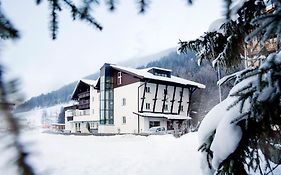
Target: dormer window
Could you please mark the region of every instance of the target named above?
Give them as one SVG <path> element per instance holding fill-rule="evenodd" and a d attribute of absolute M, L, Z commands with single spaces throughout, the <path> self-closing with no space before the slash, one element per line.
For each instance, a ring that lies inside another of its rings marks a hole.
<path fill-rule="evenodd" d="M 156 76 L 166 77 L 171 78 L 171 70 L 160 68 L 159 68 L 153 67 L 155 68 L 151 68 L 148 72 L 149 72 Z"/>
<path fill-rule="evenodd" d="M 120 85 L 122 84 L 122 72 L 121 71 L 117 73 L 117 84 Z"/>

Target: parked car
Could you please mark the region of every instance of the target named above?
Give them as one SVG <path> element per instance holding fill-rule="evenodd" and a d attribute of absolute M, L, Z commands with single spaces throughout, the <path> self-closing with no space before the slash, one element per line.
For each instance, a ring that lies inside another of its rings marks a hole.
<path fill-rule="evenodd" d="M 158 126 L 156 127 L 152 127 L 148 130 L 148 134 L 155 134 L 156 135 L 167 134 L 165 127 Z"/>

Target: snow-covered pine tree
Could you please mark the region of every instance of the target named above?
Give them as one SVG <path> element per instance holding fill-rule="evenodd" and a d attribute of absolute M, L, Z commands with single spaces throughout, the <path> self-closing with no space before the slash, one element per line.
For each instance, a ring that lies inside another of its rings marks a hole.
<path fill-rule="evenodd" d="M 199 129 L 199 133 L 201 145 L 199 149 L 203 154 L 202 160 L 204 169 L 204 174 L 250 174 L 254 173 L 261 174 L 274 174 L 274 170 L 281 164 L 281 150 L 280 146 L 281 142 L 281 82 L 281 53 L 280 49 L 281 39 L 281 0 L 264 1 L 254 0 L 242 0 L 239 2 L 226 0 L 228 9 L 227 12 L 227 17 L 223 24 L 216 30 L 205 33 L 202 37 L 194 41 L 184 42 L 180 42 L 179 51 L 183 53 L 190 49 L 196 51 L 199 58 L 199 63 L 204 59 L 208 59 L 212 61 L 214 66 L 222 65 L 226 67 L 232 67 L 245 58 L 243 53 L 250 41 L 256 44 L 252 46 L 253 51 L 257 47 L 262 48 L 255 54 L 255 58 L 261 55 L 267 59 L 260 60 L 260 66 L 253 68 L 246 68 L 245 70 L 224 78 L 217 83 L 222 83 L 230 79 L 235 79 L 235 85 L 230 92 L 227 98 L 212 109 L 204 118 Z M 274 52 L 267 52 L 266 47 L 267 40 L 274 39 L 276 46 Z"/>

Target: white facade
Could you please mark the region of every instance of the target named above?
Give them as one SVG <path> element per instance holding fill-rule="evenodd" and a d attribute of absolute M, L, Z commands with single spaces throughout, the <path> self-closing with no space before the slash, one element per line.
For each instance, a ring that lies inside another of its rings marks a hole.
<path fill-rule="evenodd" d="M 137 116 L 133 113 L 136 112 L 138 107 L 137 108 L 138 102 L 137 104 L 138 94 L 138 86 L 140 85 L 140 81 L 132 84 L 120 87 L 114 89 L 114 125 L 116 126 L 117 132 L 124 133 L 137 133 L 138 131 L 138 125 Z"/>
<path fill-rule="evenodd" d="M 80 110 L 78 109 L 69 109 L 65 110 L 65 130 L 66 132 L 77 133 L 77 132 L 84 133 L 97 132 L 99 120 L 99 95 L 98 91 L 94 89 L 93 84 L 91 84 L 84 80 L 80 80 L 86 82 L 89 86 L 90 93 L 89 100 L 89 109 Z M 71 120 L 69 122 L 69 118 L 70 116 Z"/>
<path fill-rule="evenodd" d="M 204 85 L 167 74 L 159 74 L 159 71 L 165 71 L 169 73 L 170 70 L 153 68 L 156 69 L 157 75 L 147 72 L 152 69 L 135 70 L 137 69 L 128 69 L 116 66 L 106 65 L 107 66 L 111 66 L 113 74 L 111 78 L 113 94 L 113 124 L 109 124 L 100 120 L 100 106 L 101 100 L 100 96 L 101 86 L 99 80 L 94 83 L 89 80 L 82 81 L 90 86 L 89 108 L 81 110 L 77 109 L 69 109 L 65 111 L 65 128 L 70 132 L 74 133 L 78 132 L 85 133 L 93 132 L 98 133 L 112 133 L 116 134 L 121 133 L 147 133 L 150 127 L 157 126 L 164 126 L 167 130 L 171 128 L 174 122 L 180 122 L 189 119 L 189 108 L 190 94 L 197 88 L 204 88 Z M 159 77 L 159 75 L 164 76 L 165 77 Z"/>

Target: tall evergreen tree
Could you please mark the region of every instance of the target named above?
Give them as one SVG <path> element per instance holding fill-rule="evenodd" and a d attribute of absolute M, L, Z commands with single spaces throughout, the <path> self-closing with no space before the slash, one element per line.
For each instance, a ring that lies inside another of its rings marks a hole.
<path fill-rule="evenodd" d="M 196 51 L 199 58 L 199 63 L 203 59 L 207 59 L 212 60 L 214 66 L 220 66 L 229 67 L 236 66 L 243 58 L 243 52 L 249 42 L 255 43 L 253 49 L 257 46 L 261 47 L 259 52 L 255 53 L 255 57 L 263 56 L 267 59 L 261 60 L 260 66 L 255 68 L 248 68 L 240 72 L 224 78 L 218 83 L 222 83 L 230 79 L 235 79 L 235 85 L 231 91 L 227 99 L 215 107 L 207 114 L 200 127 L 199 132 L 201 131 L 201 145 L 200 149 L 205 157 L 207 168 L 205 173 L 214 174 L 246 174 L 253 172 L 264 174 L 273 173 L 275 168 L 281 164 L 281 150 L 279 146 L 281 142 L 281 98 L 280 94 L 281 84 L 281 53 L 280 49 L 281 39 L 281 2 L 278 0 L 273 0 L 266 4 L 262 1 L 254 0 L 243 1 L 238 8 L 228 8 L 226 16 L 227 21 L 219 27 L 217 31 L 208 32 L 197 40 L 185 42 L 180 42 L 179 51 L 183 53 L 190 49 Z M 217 151 L 219 140 L 233 136 L 232 141 L 231 148 L 225 146 L 222 151 Z M 276 47 L 276 51 L 272 53 L 264 51 L 267 43 L 271 38 L 275 39 Z M 231 134 L 224 134 L 221 132 L 227 132 L 226 128 L 234 132 Z M 231 6 L 234 2 L 230 1 L 226 1 L 227 7 Z M 227 105 L 223 114 L 218 112 Z M 230 101 L 232 104 L 225 104 Z M 222 157 L 222 152 L 226 153 Z M 211 121 L 217 119 L 217 122 Z"/>

